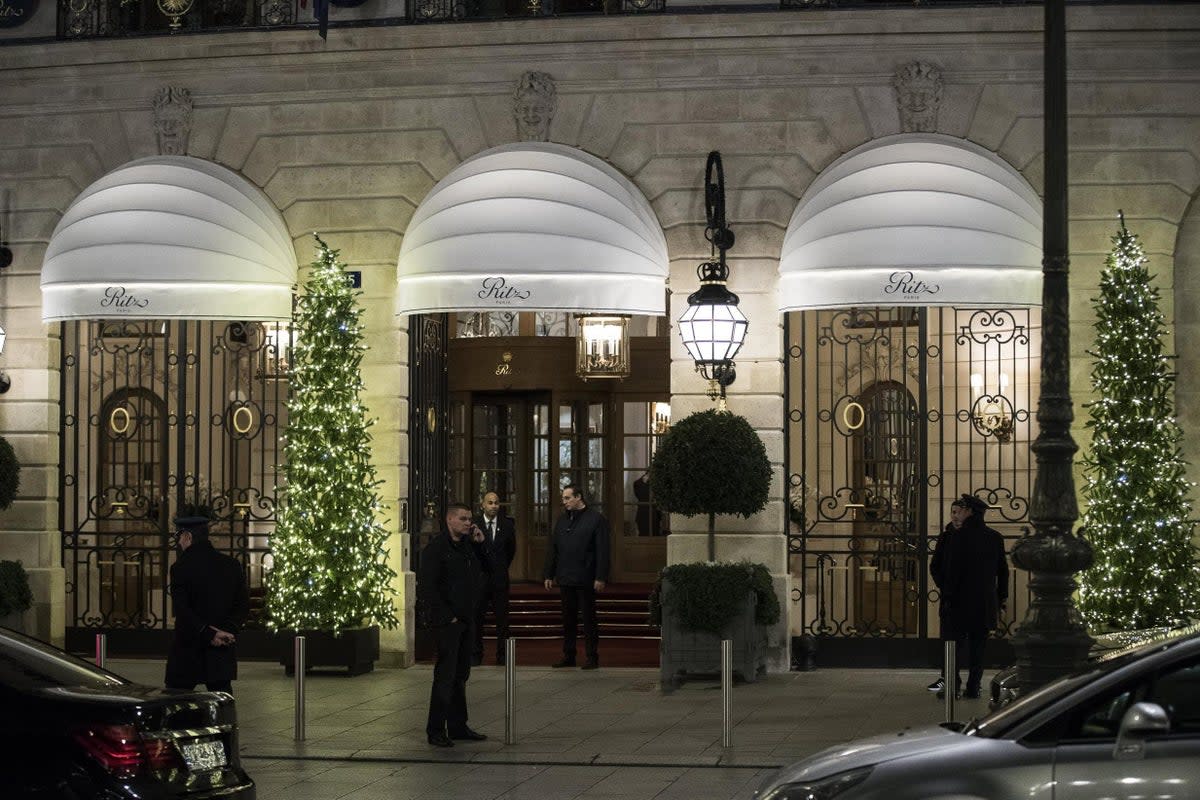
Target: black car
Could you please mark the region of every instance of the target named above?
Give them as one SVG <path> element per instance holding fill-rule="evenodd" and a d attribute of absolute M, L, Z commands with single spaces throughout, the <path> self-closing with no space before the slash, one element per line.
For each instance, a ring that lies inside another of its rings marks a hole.
<path fill-rule="evenodd" d="M 0 627 L 0 797 L 51 800 L 165 800 L 179 798 L 190 800 L 255 800 L 255 785 L 240 765 L 234 699 L 225 693 L 185 692 L 138 685 L 33 638 Z"/>

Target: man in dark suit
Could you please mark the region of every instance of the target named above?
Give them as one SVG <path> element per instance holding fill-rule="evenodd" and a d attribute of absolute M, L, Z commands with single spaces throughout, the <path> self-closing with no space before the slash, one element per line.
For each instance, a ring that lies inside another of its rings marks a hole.
<path fill-rule="evenodd" d="M 563 620 L 563 658 L 551 666 L 558 668 L 575 666 L 578 617 L 582 609 L 586 659 L 583 669 L 589 670 L 598 668 L 598 623 L 596 609 L 596 593 L 605 589 L 609 576 L 610 560 L 609 525 L 605 517 L 587 504 L 578 484 L 567 484 L 562 491 L 563 515 L 559 518 L 549 539 L 543 576 L 545 589 L 550 590 L 555 584 L 559 587 L 562 600 Z"/>
<path fill-rule="evenodd" d="M 448 506 L 445 516 L 445 530 L 429 542 L 421 553 L 417 586 L 418 609 L 421 625 L 433 631 L 437 649 L 427 722 L 427 741 L 437 747 L 452 747 L 455 740 L 480 741 L 488 737 L 469 728 L 465 689 L 470 673 L 475 617 L 484 578 L 483 563 L 488 557 L 483 548 L 483 533 L 473 522 L 471 509 L 464 504 L 455 503 Z"/>
<path fill-rule="evenodd" d="M 497 655 L 496 663 L 502 665 L 506 662 L 504 644 L 509 632 L 509 569 L 516 555 L 515 521 L 502 512 L 498 495 L 494 492 L 489 492 L 484 495 L 481 505 L 481 514 L 475 518 L 474 522 L 484 534 L 483 548 L 489 552 L 490 560 L 484 566 L 486 574 L 476 619 L 473 665 L 483 664 L 483 634 L 485 614 L 490 604 L 493 611 L 495 622 Z"/>
<path fill-rule="evenodd" d="M 232 681 L 237 677 L 236 638 L 248 616 L 249 608 L 246 580 L 242 565 L 232 557 L 216 550 L 208 539 L 209 518 L 201 516 L 176 518 L 175 523 L 179 555 L 170 570 L 170 590 L 175 620 L 174 636 L 167 660 L 165 682 L 168 688 L 190 690 L 202 682 L 208 690 L 232 692 Z"/>

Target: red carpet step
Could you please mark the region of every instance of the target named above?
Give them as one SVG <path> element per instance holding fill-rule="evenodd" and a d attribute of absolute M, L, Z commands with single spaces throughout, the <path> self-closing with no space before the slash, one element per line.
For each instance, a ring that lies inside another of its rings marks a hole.
<path fill-rule="evenodd" d="M 602 667 L 659 667 L 659 630 L 649 624 L 649 596 L 653 586 L 647 584 L 610 584 L 597 597 L 597 613 L 600 632 L 600 658 Z M 517 664 L 521 666 L 546 666 L 561 658 L 561 601 L 557 590 L 546 591 L 541 584 L 519 583 L 512 586 L 510 592 L 510 635 L 517 639 Z M 494 624 L 489 613 L 484 630 L 485 664 L 494 664 L 496 651 Z M 580 627 L 578 659 L 584 659 L 582 632 Z"/>

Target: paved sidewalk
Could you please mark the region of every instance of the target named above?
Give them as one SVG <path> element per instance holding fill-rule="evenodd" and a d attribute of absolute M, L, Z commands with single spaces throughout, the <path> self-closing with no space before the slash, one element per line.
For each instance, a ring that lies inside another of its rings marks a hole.
<path fill-rule="evenodd" d="M 923 689 L 933 675 L 926 671 L 829 669 L 771 675 L 755 683 L 734 686 L 732 749 L 721 748 L 721 697 L 717 681 L 692 681 L 668 696 L 658 692 L 658 670 L 609 668 L 594 672 L 519 667 L 516 688 L 516 744 L 504 745 L 504 675 L 502 667 L 475 667 L 467 688 L 471 726 L 489 735 L 489 741 L 441 749 L 427 745 L 424 730 L 432 668 L 384 669 L 362 676 L 308 675 L 306 742 L 293 742 L 294 684 L 277 664 L 242 663 L 236 684 L 243 758 L 260 787 L 259 800 L 470 797 L 476 798 L 748 798 L 773 768 L 851 738 L 941 722 L 944 707 Z M 113 660 L 110 667 L 136 681 L 161 683 L 162 662 Z M 964 719 L 986 712 L 986 701 L 961 701 L 958 717 Z"/>

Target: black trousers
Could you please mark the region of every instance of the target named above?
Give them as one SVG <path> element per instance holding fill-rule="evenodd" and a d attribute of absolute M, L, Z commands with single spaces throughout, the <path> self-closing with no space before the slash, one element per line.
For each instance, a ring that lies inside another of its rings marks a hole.
<path fill-rule="evenodd" d="M 576 656 L 577 631 L 579 614 L 582 608 L 586 658 L 590 661 L 598 661 L 598 624 L 596 610 L 595 591 L 592 585 L 586 586 L 560 586 L 563 614 L 563 654 L 569 660 L 574 660 Z"/>
<path fill-rule="evenodd" d="M 433 630 L 437 648 L 427 723 L 427 734 L 462 732 L 467 726 L 467 714 L 465 686 L 470 674 L 472 641 L 474 636 L 474 625 L 466 620 L 439 626 Z"/>
<path fill-rule="evenodd" d="M 476 661 L 482 661 L 483 655 L 483 636 L 485 616 L 490 605 L 492 609 L 495 622 L 497 660 L 502 659 L 504 652 L 504 644 L 509 634 L 509 587 L 488 587 L 484 592 L 479 604 L 473 648 L 473 656 Z"/>
<path fill-rule="evenodd" d="M 955 659 L 956 673 L 960 671 L 965 664 L 968 669 L 968 676 L 966 686 L 967 691 L 976 692 L 980 690 L 983 673 L 983 665 L 985 648 L 988 637 L 988 631 L 985 629 L 956 634 L 953 639 L 955 643 Z M 956 674 L 956 687 L 961 684 L 961 678 Z M 944 678 L 944 663 L 942 673 Z"/>

